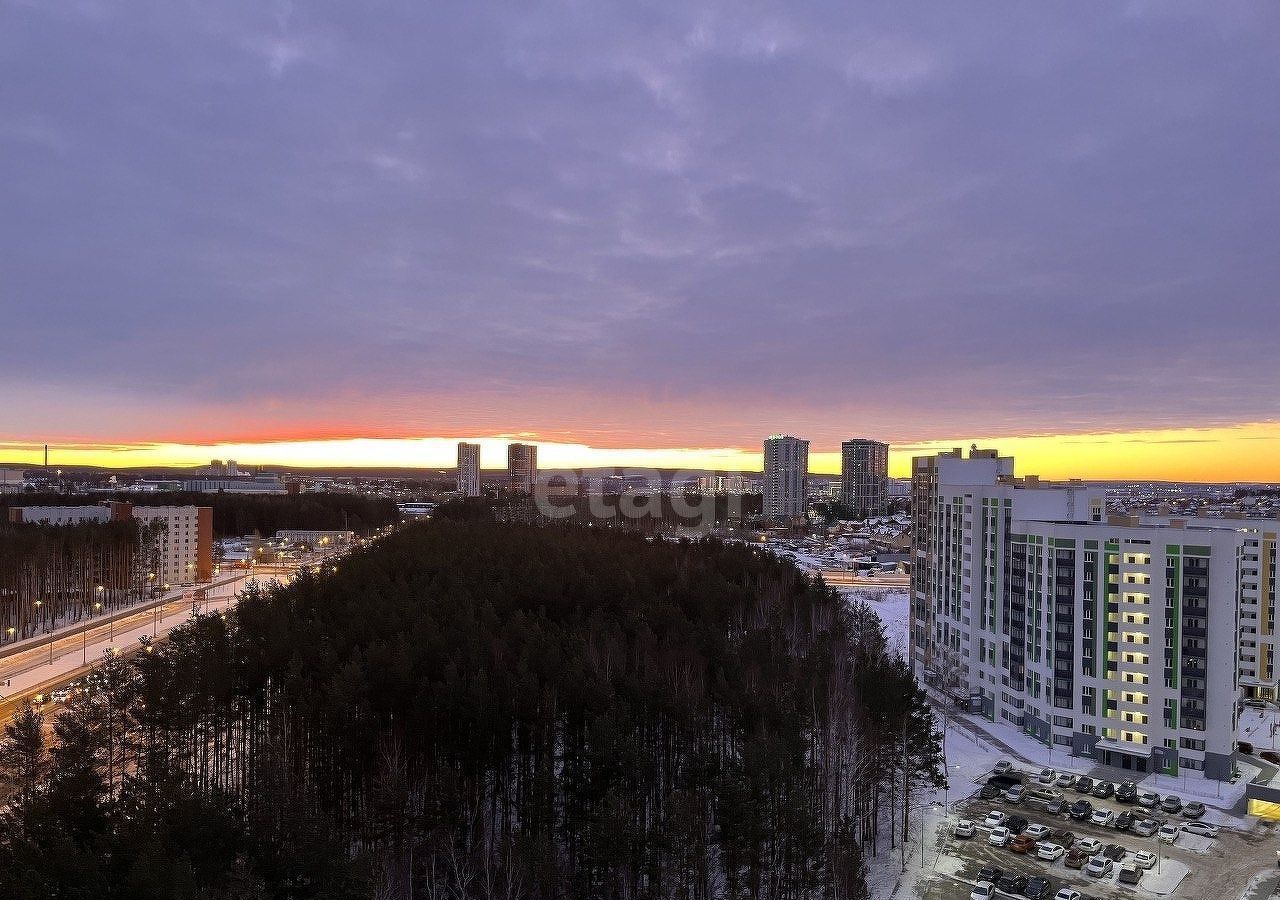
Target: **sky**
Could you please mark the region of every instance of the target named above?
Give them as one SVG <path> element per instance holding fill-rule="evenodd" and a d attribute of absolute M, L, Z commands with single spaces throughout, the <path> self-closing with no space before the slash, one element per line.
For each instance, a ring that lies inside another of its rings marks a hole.
<path fill-rule="evenodd" d="M 198 462 L 217 456 L 262 463 L 448 465 L 455 439 L 486 438 L 486 465 L 499 465 L 502 435 L 525 435 L 559 463 L 758 468 L 761 437 L 780 431 L 809 437 L 820 472 L 848 436 L 890 440 L 898 473 L 919 447 L 997 445 L 1048 476 L 1280 480 L 1280 253 L 1280 103 L 1280 6 L 1266 3 L 727 3 L 340 3 L 0 0 L 0 459 L 32 462 L 46 441 L 67 461 L 119 464 Z"/>

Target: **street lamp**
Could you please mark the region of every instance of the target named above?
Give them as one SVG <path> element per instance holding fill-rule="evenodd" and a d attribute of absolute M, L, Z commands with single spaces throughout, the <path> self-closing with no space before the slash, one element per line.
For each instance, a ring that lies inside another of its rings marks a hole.
<path fill-rule="evenodd" d="M 922 815 L 920 824 L 921 830 L 921 868 L 924 869 L 925 859 L 925 827 L 926 817 Z M 908 816 L 910 812 L 939 808 L 941 805 L 935 800 L 928 803 L 908 808 L 904 814 Z M 904 840 L 901 845 L 901 862 L 902 872 L 905 873 L 906 867 L 906 841 Z"/>

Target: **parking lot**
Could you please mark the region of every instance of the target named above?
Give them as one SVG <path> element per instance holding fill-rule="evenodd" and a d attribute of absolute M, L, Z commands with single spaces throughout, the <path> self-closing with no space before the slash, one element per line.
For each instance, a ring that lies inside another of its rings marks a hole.
<path fill-rule="evenodd" d="M 968 798 L 953 803 L 945 818 L 937 815 L 926 826 L 925 872 L 916 882 L 918 895 L 925 900 L 967 900 L 982 868 L 992 865 L 1016 876 L 1045 878 L 1049 881 L 1048 899 L 1065 886 L 1093 898 L 1177 897 L 1236 900 L 1256 873 L 1277 868 L 1277 837 L 1270 826 L 1258 825 L 1251 831 L 1243 830 L 1244 821 L 1235 822 L 1236 827 L 1223 826 L 1215 838 L 1181 832 L 1172 844 L 1128 831 L 1049 813 L 1047 802 L 1031 798 L 1015 804 L 1001 797 L 990 800 L 979 799 L 980 782 Z M 1037 858 L 1035 849 L 1023 854 L 987 843 L 992 828 L 982 823 L 992 810 L 1025 818 L 1030 823 L 1072 833 L 1076 842 L 1092 837 L 1102 845 L 1120 845 L 1126 850 L 1104 878 L 1089 877 L 1083 868 L 1069 868 L 1062 857 L 1051 862 Z M 1082 794 L 1070 787 L 1058 788 L 1067 804 L 1086 797 L 1095 810 L 1110 810 L 1114 817 L 1126 812 L 1172 825 L 1190 821 L 1183 817 L 1129 803 Z M 1157 857 L 1150 869 L 1140 869 L 1137 885 L 1118 883 L 1120 870 L 1133 867 L 1137 852 L 1144 851 Z M 953 836 L 954 827 L 962 817 L 975 823 L 975 835 L 966 839 Z M 997 896 L 1024 899 L 1023 894 L 999 892 Z M 1023 772 L 1027 785 L 1034 784 L 1033 774 Z"/>

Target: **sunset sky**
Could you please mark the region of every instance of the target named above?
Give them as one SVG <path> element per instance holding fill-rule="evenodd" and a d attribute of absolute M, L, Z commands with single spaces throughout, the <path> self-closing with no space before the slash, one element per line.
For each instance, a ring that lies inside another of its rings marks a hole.
<path fill-rule="evenodd" d="M 1280 481 L 1280 103 L 1258 101 L 1280 78 L 1280 5 L 1224 2 L 1023 3 L 566 3 L 509 7 L 396 0 L 375 4 L 0 1 L 0 462 L 37 462 L 47 441 L 60 465 L 202 464 L 212 457 L 288 465 L 452 465 L 454 440 L 485 438 L 484 466 L 498 467 L 507 435 L 543 442 L 541 464 L 758 469 L 761 438 L 780 431 L 812 439 L 814 471 L 835 472 L 839 440 L 860 435 L 890 440 L 898 476 L 914 453 L 977 443 L 1018 455 L 1020 471 L 1061 477 Z"/>

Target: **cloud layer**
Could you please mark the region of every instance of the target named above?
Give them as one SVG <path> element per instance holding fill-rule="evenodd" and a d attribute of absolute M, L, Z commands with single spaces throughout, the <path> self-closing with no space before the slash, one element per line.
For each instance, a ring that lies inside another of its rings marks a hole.
<path fill-rule="evenodd" d="M 1280 75 L 1280 13 L 1272 4 L 924 4 L 556 3 L 539 8 L 407 2 L 366 4 L 0 3 L 0 302 L 9 338 L 0 360 L 7 437 L 123 441 L 532 432 L 604 446 L 741 446 L 780 429 L 827 441 L 855 432 L 915 440 L 956 433 L 1023 434 L 1214 425 L 1276 419 L 1280 201 L 1280 107 L 1271 95 Z"/>

